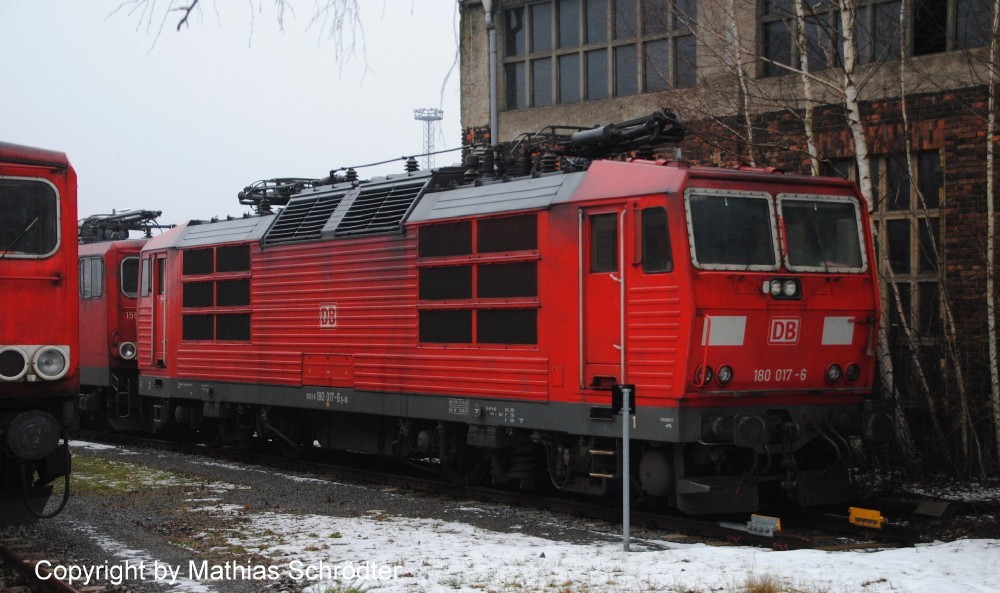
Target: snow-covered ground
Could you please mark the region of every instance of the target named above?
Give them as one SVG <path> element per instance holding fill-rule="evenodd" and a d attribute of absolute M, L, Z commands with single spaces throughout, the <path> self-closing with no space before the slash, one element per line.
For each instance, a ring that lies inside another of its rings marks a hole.
<path fill-rule="evenodd" d="M 197 512 L 228 513 L 248 521 L 230 543 L 270 559 L 264 566 L 311 585 L 311 591 L 320 593 L 331 587 L 340 592 L 349 584 L 363 591 L 406 592 L 492 592 L 551 591 L 555 593 L 600 592 L 658 592 L 697 593 L 741 591 L 750 579 L 765 579 L 783 586 L 785 591 L 820 592 L 997 593 L 1000 589 L 1000 540 L 969 540 L 921 545 L 914 548 L 870 551 L 773 551 L 743 547 L 728 547 L 643 540 L 632 544 L 632 552 L 625 554 L 620 543 L 579 545 L 516 534 L 497 533 L 454 522 L 385 516 L 376 511 L 364 517 L 351 518 L 273 513 L 242 513 L 238 508 L 205 506 Z M 218 575 L 252 578 L 253 565 L 218 567 Z"/>
<path fill-rule="evenodd" d="M 243 581 L 255 591 L 293 579 L 315 593 L 331 589 L 339 593 L 353 590 L 393 593 L 461 592 L 466 593 L 550 592 L 555 593 L 614 593 L 654 591 L 668 593 L 743 593 L 748 582 L 765 580 L 790 593 L 938 593 L 943 592 L 1000 593 L 1000 540 L 961 540 L 920 545 L 913 548 L 858 551 L 785 551 L 633 539 L 631 553 L 623 553 L 621 543 L 597 536 L 599 543 L 577 544 L 517 533 L 522 526 L 511 526 L 513 533 L 504 533 L 447 520 L 404 517 L 375 509 L 356 517 L 264 511 L 226 503 L 223 495 L 237 486 L 213 483 L 212 496 L 186 499 L 191 513 L 206 515 L 206 524 L 224 524 L 228 539 L 216 557 L 252 557 L 258 560 L 234 562 L 193 560 L 156 569 L 154 557 L 132 549 L 125 553 L 107 540 L 98 542 L 108 554 L 128 562 L 146 561 L 145 581 L 152 575 L 174 593 L 206 593 L 220 590 L 222 581 Z M 461 510 L 486 514 L 495 512 L 490 506 L 462 503 Z"/>

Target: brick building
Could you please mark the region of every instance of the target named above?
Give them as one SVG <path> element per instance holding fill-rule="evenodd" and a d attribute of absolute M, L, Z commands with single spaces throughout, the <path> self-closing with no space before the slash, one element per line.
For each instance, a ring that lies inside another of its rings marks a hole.
<path fill-rule="evenodd" d="M 631 119 L 665 106 L 677 109 L 690 133 L 681 146 L 685 161 L 724 166 L 752 163 L 799 173 L 811 170 L 804 122 L 810 105 L 820 171 L 855 177 L 854 144 L 845 118 L 841 13 L 837 1 L 802 0 L 803 14 L 796 15 L 796 0 L 497 0 L 492 3 L 496 29 L 497 123 L 500 142 L 551 124 L 589 126 Z M 986 338 L 986 167 L 989 64 L 993 0 L 857 0 L 857 77 L 874 185 L 872 205 L 881 250 L 889 256 L 884 277 L 894 280 L 887 308 L 901 404 L 916 435 L 932 428 L 930 409 L 938 414 L 944 438 L 953 438 L 949 462 L 953 469 L 970 469 L 965 460 L 975 457 L 973 430 L 995 463 Z M 490 119 L 489 48 L 484 7 L 479 0 L 461 0 L 462 121 L 467 143 L 488 140 Z M 916 377 L 918 364 L 926 378 L 926 389 Z M 899 19 L 904 1 L 906 20 Z"/>

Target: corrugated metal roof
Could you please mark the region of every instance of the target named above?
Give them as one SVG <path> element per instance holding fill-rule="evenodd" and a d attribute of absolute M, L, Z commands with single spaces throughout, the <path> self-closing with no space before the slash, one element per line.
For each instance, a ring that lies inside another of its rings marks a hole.
<path fill-rule="evenodd" d="M 568 200 L 585 175 L 582 171 L 577 173 L 547 175 L 536 178 L 525 178 L 479 186 L 469 186 L 449 191 L 426 194 L 408 218 L 408 222 L 418 222 L 523 210 L 544 209 L 555 203 Z"/>

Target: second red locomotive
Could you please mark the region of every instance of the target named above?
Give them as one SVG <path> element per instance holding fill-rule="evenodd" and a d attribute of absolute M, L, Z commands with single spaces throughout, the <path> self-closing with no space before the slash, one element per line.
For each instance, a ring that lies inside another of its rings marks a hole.
<path fill-rule="evenodd" d="M 154 228 L 167 228 L 155 222 L 161 211 L 124 210 L 110 214 L 92 215 L 80 221 L 78 229 L 79 240 L 80 352 L 81 396 L 77 404 L 81 423 L 96 421 L 118 430 L 142 430 L 148 424 L 143 419 L 137 390 L 136 302 L 138 287 L 139 253 Z M 142 237 L 130 238 L 130 231 L 141 231 Z"/>
<path fill-rule="evenodd" d="M 150 401 L 155 426 L 181 425 L 223 438 L 268 433 L 293 450 L 309 444 L 406 457 L 439 459 L 445 473 L 458 481 L 476 480 L 488 471 L 494 481 L 530 486 L 543 479 L 560 489 L 598 494 L 629 475 L 646 495 L 692 513 L 755 510 L 762 495 L 789 498 L 803 505 L 845 501 L 851 435 L 884 438 L 889 417 L 864 402 L 873 382 L 878 301 L 866 204 L 853 185 L 843 180 L 690 166 L 682 162 L 589 159 L 630 132 L 610 127 L 580 132 L 561 144 L 568 156 L 556 171 L 554 156 L 540 156 L 530 176 L 481 175 L 458 167 L 363 182 L 352 179 L 304 183 L 277 215 L 180 226 L 149 241 L 142 250 L 138 307 L 139 392 Z M 610 408 L 611 387 L 633 383 L 638 398 L 629 451 L 637 466 L 621 468 L 622 441 Z M 667 136 L 674 121 L 661 115 L 637 127 Z"/>

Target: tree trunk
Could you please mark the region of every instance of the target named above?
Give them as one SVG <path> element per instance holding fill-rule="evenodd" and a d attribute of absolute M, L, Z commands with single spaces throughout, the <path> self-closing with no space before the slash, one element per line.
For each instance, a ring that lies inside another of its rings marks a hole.
<path fill-rule="evenodd" d="M 815 142 L 814 121 L 814 94 L 812 88 L 812 81 L 809 75 L 808 40 L 807 41 L 805 11 L 803 0 L 795 0 L 795 7 L 797 22 L 797 43 L 799 47 L 802 86 L 804 102 L 804 130 L 806 138 L 811 174 L 815 176 L 819 175 L 819 163 L 817 146 Z"/>
<path fill-rule="evenodd" d="M 990 46 L 988 92 L 988 112 L 986 136 L 987 145 L 986 168 L 987 241 L 986 288 L 989 365 L 991 384 L 991 399 L 997 448 L 997 457 L 1000 461 L 1000 371 L 998 367 L 996 324 L 995 267 L 995 222 L 994 218 L 995 166 L 996 103 L 998 58 L 998 41 L 997 37 L 1000 32 L 1000 0 L 994 0 L 993 7 L 992 38 Z"/>
<path fill-rule="evenodd" d="M 855 78 L 857 70 L 857 55 L 854 35 L 857 12 L 856 0 L 839 0 L 842 29 L 842 46 L 844 59 L 843 78 L 845 106 L 848 124 L 854 142 L 855 156 L 858 169 L 858 184 L 871 212 L 874 206 L 874 196 L 869 158 L 868 144 L 860 111 L 859 92 Z M 882 383 L 883 397 L 896 398 L 896 389 L 893 365 L 891 357 L 887 324 L 883 321 L 879 326 L 876 354 Z M 908 461 L 915 459 L 914 448 L 908 431 L 905 422 L 897 422 L 897 439 Z M 884 245 L 878 251 L 878 270 L 883 271 L 888 269 L 887 258 L 887 250 Z M 884 285 L 880 295 L 882 311 L 888 310 L 887 292 Z M 871 221 L 872 234 L 878 238 L 874 221 Z M 901 418 L 901 413 L 897 406 L 897 418 Z"/>

